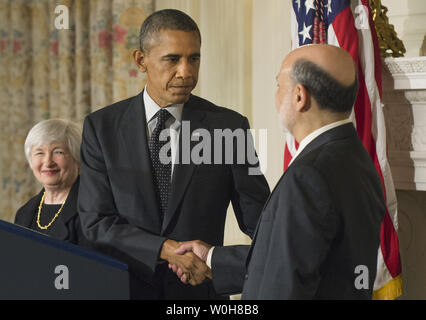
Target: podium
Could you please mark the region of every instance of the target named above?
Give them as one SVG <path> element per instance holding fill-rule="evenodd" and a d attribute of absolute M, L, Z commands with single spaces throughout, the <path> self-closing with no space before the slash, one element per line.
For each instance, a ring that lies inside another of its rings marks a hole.
<path fill-rule="evenodd" d="M 97 252 L 55 239 L 29 229 L 0 220 L 0 300 L 16 299 L 35 300 L 49 299 L 56 300 L 87 300 L 116 300 L 129 299 L 129 278 L 127 265 L 121 262 Z"/>

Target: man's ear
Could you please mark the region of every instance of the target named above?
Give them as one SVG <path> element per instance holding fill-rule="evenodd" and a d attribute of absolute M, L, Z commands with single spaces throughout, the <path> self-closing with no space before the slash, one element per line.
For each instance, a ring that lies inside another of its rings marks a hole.
<path fill-rule="evenodd" d="M 146 64 L 145 65 L 146 54 L 145 52 L 138 49 L 135 49 L 133 52 L 133 56 L 135 63 L 140 71 L 144 73 L 147 71 Z"/>
<path fill-rule="evenodd" d="M 311 97 L 310 93 L 302 84 L 298 83 L 295 87 L 294 90 L 294 94 L 293 96 L 295 101 L 296 111 L 299 112 L 305 112 L 309 110 L 311 106 Z"/>

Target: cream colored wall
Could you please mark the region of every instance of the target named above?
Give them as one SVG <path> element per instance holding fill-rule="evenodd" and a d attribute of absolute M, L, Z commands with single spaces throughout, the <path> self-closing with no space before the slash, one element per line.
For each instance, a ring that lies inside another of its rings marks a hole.
<path fill-rule="evenodd" d="M 250 118 L 251 114 L 251 95 L 246 93 L 251 92 L 251 46 L 251 34 L 252 0 L 217 0 L 211 1 L 189 0 L 156 0 L 156 10 L 167 8 L 176 8 L 189 14 L 198 24 L 202 35 L 201 62 L 199 81 L 195 93 L 219 105 L 227 106 L 244 114 Z"/>
<path fill-rule="evenodd" d="M 253 75 L 252 79 L 253 87 L 252 97 L 253 105 L 253 115 L 252 124 L 255 129 L 268 129 L 267 169 L 265 175 L 270 185 L 271 189 L 275 186 L 283 171 L 283 156 L 284 152 L 285 136 L 280 128 L 275 107 L 276 76 L 279 70 L 283 59 L 290 51 L 291 46 L 290 31 L 290 16 L 291 2 L 279 0 L 253 0 L 253 28 L 252 32 L 253 36 Z"/>
<path fill-rule="evenodd" d="M 199 83 L 194 93 L 215 103 L 235 110 L 248 117 L 252 128 L 256 130 L 255 141 L 258 145 L 259 129 L 267 129 L 267 157 L 261 159 L 262 165 L 266 167 L 265 175 L 272 189 L 281 175 L 283 166 L 284 134 L 280 131 L 274 107 L 274 94 L 276 87 L 275 77 L 279 69 L 282 59 L 290 51 L 290 24 L 289 20 L 290 2 L 279 0 L 213 0 L 156 0 L 155 9 L 175 8 L 186 12 L 198 23 L 202 36 L 201 62 Z M 250 243 L 250 239 L 240 231 L 230 206 L 225 231 L 225 244 Z"/>
<path fill-rule="evenodd" d="M 426 0 L 382 0 L 381 3 L 389 9 L 387 15 L 391 24 L 393 24 L 397 33 L 399 38 L 403 41 L 407 51 L 405 55 L 407 57 L 426 56 Z"/>

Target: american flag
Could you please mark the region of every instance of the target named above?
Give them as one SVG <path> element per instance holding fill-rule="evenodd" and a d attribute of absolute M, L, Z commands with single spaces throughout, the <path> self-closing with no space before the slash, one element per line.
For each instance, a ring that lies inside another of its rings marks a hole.
<path fill-rule="evenodd" d="M 373 299 L 394 299 L 402 294 L 402 287 L 401 266 L 397 230 L 398 226 L 397 215 L 397 204 L 395 190 L 386 153 L 386 133 L 382 101 L 381 63 L 377 38 L 368 0 L 293 0 L 293 9 L 291 13 L 292 24 L 292 49 L 312 43 L 326 43 L 344 48 L 351 55 L 358 69 L 359 85 L 359 90 L 351 117 L 362 143 L 369 153 L 380 176 L 384 192 L 387 209 L 381 227 L 381 243 L 378 253 L 378 263 L 373 295 Z M 284 170 L 287 168 L 298 147 L 297 143 L 291 135 L 287 133 L 284 157 Z"/>

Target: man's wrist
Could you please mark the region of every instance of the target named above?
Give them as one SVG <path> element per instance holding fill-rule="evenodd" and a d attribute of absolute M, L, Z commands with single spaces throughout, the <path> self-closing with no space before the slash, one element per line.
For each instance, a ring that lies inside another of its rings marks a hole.
<path fill-rule="evenodd" d="M 170 257 L 174 255 L 174 251 L 179 247 L 179 243 L 176 241 L 170 239 L 166 239 L 168 240 L 164 241 L 160 252 L 160 259 L 168 261 L 170 260 Z"/>

